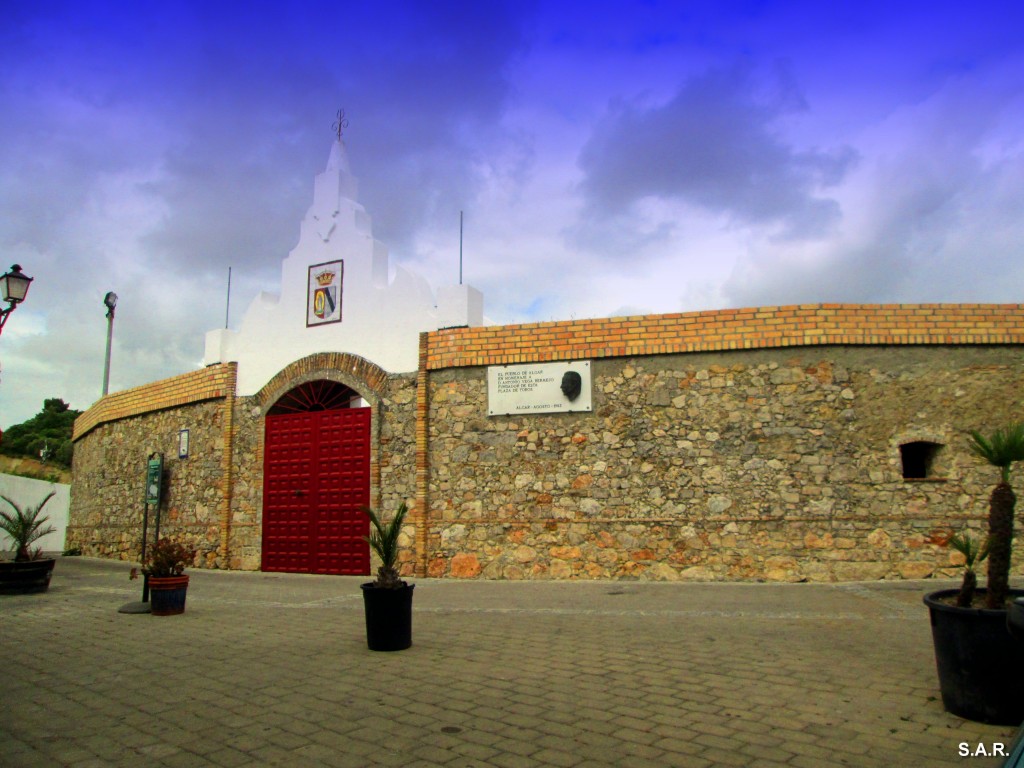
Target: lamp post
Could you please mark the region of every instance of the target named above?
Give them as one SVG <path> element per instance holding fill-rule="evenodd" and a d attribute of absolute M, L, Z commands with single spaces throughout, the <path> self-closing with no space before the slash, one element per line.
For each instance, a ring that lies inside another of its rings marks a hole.
<path fill-rule="evenodd" d="M 11 306 L 6 309 L 0 309 L 0 334 L 10 314 L 26 297 L 30 284 L 34 279 L 23 274 L 21 265 L 13 264 L 9 272 L 0 276 L 0 298 Z"/>
<path fill-rule="evenodd" d="M 106 346 L 102 396 L 106 396 L 108 393 L 111 351 L 113 323 L 117 299 L 117 295 L 113 292 L 109 292 L 104 296 L 103 303 L 107 308 L 106 316 L 108 320 L 108 324 Z"/>

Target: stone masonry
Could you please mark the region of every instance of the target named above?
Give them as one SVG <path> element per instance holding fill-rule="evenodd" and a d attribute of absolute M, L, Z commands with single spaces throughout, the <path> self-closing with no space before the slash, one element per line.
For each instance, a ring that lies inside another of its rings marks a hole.
<path fill-rule="evenodd" d="M 253 396 L 235 397 L 235 364 L 224 364 L 106 396 L 77 421 L 69 544 L 93 555 L 135 560 L 140 540 L 144 465 L 149 452 L 164 452 L 168 488 L 161 529 L 195 543 L 199 567 L 259 569 L 261 556 L 265 413 L 284 393 L 305 382 L 330 378 L 358 392 L 371 408 L 371 503 L 390 512 L 404 499 L 413 507 L 403 535 L 403 572 L 408 575 L 511 579 L 609 578 L 800 581 L 954 576 L 955 556 L 935 542 L 951 530 L 983 531 L 988 496 L 999 474 L 968 453 L 967 430 L 987 431 L 1024 417 L 1024 307 L 1017 305 L 810 305 L 443 330 L 421 334 L 419 371 L 395 375 L 352 353 L 322 352 L 293 361 Z M 487 405 L 487 365 L 564 360 L 591 360 L 593 412 L 489 417 Z M 905 478 L 901 445 L 928 444 L 927 476 Z M 177 459 L 177 432 L 187 427 L 192 441 L 189 459 Z M 1023 573 L 1019 545 L 1013 570 Z"/>
<path fill-rule="evenodd" d="M 445 370 L 431 376 L 431 528 L 430 575 L 493 578 L 595 578 L 829 580 L 924 577 L 953 574 L 950 552 L 933 542 L 945 530 L 981 529 L 997 471 L 973 459 L 966 442 L 968 428 L 992 429 L 1019 415 L 1019 393 L 1024 385 L 1024 358 L 1009 364 L 1006 348 L 813 348 L 617 358 L 594 363 L 594 413 L 487 417 L 485 368 Z M 915 439 L 939 444 L 935 478 L 904 480 L 899 445 Z"/>
<path fill-rule="evenodd" d="M 989 430 L 1024 417 L 1020 409 L 1024 370 L 1024 308 L 1020 305 L 860 305 L 818 304 L 442 330 L 429 335 L 425 366 L 429 372 L 429 479 L 419 490 L 429 509 L 430 535 L 421 568 L 430 575 L 466 578 L 593 578 L 835 580 L 953 575 L 955 557 L 933 542 L 951 530 L 982 530 L 989 492 L 999 476 L 967 453 L 966 429 Z M 486 365 L 593 359 L 594 413 L 488 417 L 486 406 Z M 922 480 L 903 479 L 900 445 L 917 441 L 937 445 L 932 475 Z"/>
<path fill-rule="evenodd" d="M 166 490 L 162 508 L 161 532 L 185 540 L 197 548 L 196 566 L 258 571 L 261 563 L 263 470 L 263 438 L 266 412 L 281 394 L 304 381 L 323 378 L 341 381 L 362 394 L 372 407 L 371 504 L 390 510 L 415 495 L 415 374 L 393 375 L 350 355 L 327 353 L 298 360 L 253 397 L 235 398 L 221 385 L 221 365 L 107 396 L 76 421 L 73 496 L 67 546 L 80 546 L 84 554 L 137 561 L 141 544 L 145 462 L 150 453 L 164 453 Z M 188 459 L 177 459 L 178 432 L 189 428 L 191 449 Z M 413 572 L 412 525 L 405 534 L 404 571 Z"/>

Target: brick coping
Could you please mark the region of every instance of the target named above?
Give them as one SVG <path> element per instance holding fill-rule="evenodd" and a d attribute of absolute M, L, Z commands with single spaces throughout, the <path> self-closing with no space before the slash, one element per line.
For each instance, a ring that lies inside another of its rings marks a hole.
<path fill-rule="evenodd" d="M 1024 345 L 1024 304 L 827 304 L 823 303 L 502 325 L 447 329 L 424 333 L 421 368 L 432 371 L 447 368 L 595 358 L 824 345 Z M 237 364 L 231 361 L 107 395 L 90 408 L 75 421 L 73 440 L 79 439 L 100 424 L 140 414 L 234 394 Z"/>
<path fill-rule="evenodd" d="M 694 312 L 448 329 L 428 333 L 427 369 L 593 358 L 822 345 L 975 345 L 1024 344 L 1024 304 L 808 304 Z"/>
<path fill-rule="evenodd" d="M 224 398 L 234 394 L 237 366 L 236 362 L 212 365 L 200 370 L 179 375 L 107 395 L 101 399 L 76 419 L 72 438 L 75 442 L 100 424 L 150 412 L 216 398 Z"/>

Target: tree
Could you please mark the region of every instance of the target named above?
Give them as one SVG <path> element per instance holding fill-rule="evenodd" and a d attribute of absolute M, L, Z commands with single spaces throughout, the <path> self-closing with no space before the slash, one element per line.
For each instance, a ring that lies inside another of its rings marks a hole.
<path fill-rule="evenodd" d="M 44 402 L 42 411 L 23 423 L 14 425 L 4 431 L 0 447 L 0 453 L 10 456 L 27 456 L 39 459 L 42 451 L 47 462 L 70 467 L 73 449 L 71 440 L 74 421 L 82 412 L 71 408 L 66 402 L 59 398 L 46 398 Z"/>
<path fill-rule="evenodd" d="M 1001 479 L 991 493 L 989 508 L 988 567 L 986 608 L 1004 609 L 1008 593 L 1016 496 L 1010 484 L 1010 471 L 1013 463 L 1024 460 L 1024 421 L 996 430 L 987 438 L 978 431 L 972 431 L 970 446 L 973 452 L 991 465 L 1001 469 Z"/>

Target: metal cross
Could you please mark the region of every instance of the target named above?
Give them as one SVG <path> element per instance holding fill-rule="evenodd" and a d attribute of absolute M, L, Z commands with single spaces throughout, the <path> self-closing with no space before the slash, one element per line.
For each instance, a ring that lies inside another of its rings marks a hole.
<path fill-rule="evenodd" d="M 338 140 L 341 142 L 343 130 L 348 127 L 349 123 L 345 115 L 345 109 L 339 109 L 336 115 L 336 120 L 332 125 L 332 130 L 336 132 Z"/>

